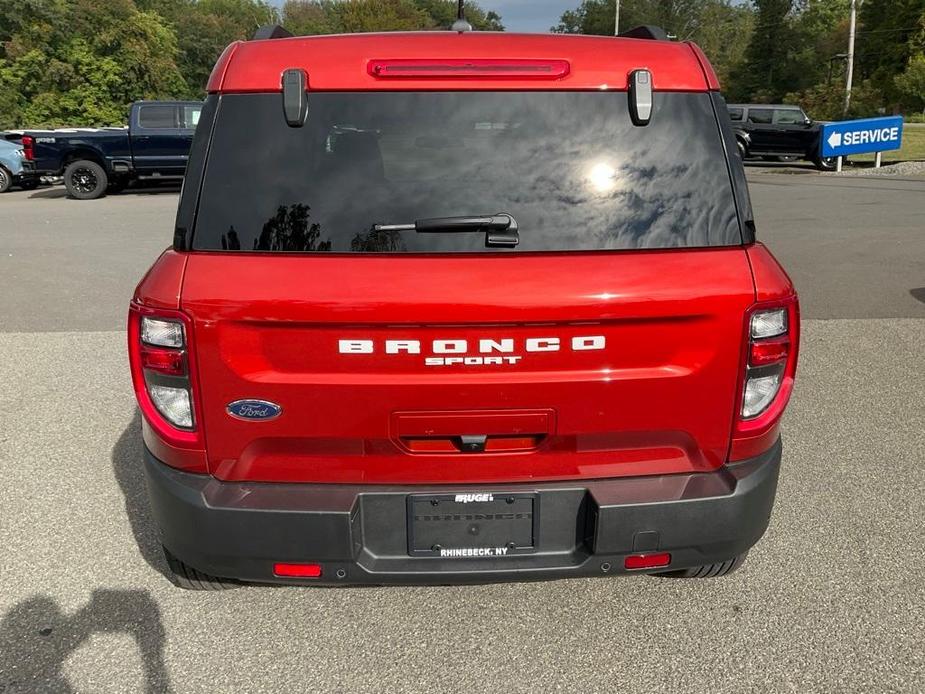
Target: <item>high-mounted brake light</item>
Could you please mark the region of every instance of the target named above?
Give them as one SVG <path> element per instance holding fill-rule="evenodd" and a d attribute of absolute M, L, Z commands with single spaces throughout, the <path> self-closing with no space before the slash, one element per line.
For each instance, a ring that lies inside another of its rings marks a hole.
<path fill-rule="evenodd" d="M 791 394 L 796 367 L 799 332 L 799 310 L 796 296 L 785 300 L 758 304 L 748 314 L 745 329 L 746 341 L 739 392 L 739 410 L 733 433 L 730 461 L 742 460 L 761 453 L 771 445 L 776 438 L 780 419 Z"/>
<path fill-rule="evenodd" d="M 390 59 L 368 61 L 368 73 L 375 78 L 384 79 L 397 78 L 401 79 L 454 78 L 548 80 L 562 79 L 570 73 L 570 63 L 564 60 L 543 60 L 521 59 L 514 60 L 494 59 Z"/>

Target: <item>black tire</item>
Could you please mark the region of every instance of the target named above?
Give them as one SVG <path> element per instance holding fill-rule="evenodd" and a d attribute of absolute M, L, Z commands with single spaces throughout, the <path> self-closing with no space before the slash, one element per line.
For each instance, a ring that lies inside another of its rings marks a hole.
<path fill-rule="evenodd" d="M 12 175 L 7 169 L 0 165 L 0 194 L 7 192 L 11 188 L 12 184 Z"/>
<path fill-rule="evenodd" d="M 731 559 L 722 562 L 679 570 L 660 573 L 654 575 L 667 578 L 706 578 L 726 576 L 738 570 L 744 562 L 748 553 L 746 552 Z"/>
<path fill-rule="evenodd" d="M 163 546 L 163 550 L 172 582 L 178 587 L 186 590 L 209 591 L 216 591 L 232 589 L 238 587 L 238 584 L 227 579 L 218 578 L 201 572 L 187 565 L 175 557 L 167 548 Z"/>
<path fill-rule="evenodd" d="M 102 197 L 106 192 L 109 182 L 108 176 L 102 166 L 90 160 L 77 160 L 68 165 L 64 174 L 64 183 L 70 198 L 82 200 L 90 200 Z"/>
<path fill-rule="evenodd" d="M 739 155 L 743 162 L 744 162 L 747 156 L 747 149 L 743 141 L 739 139 L 736 140 Z"/>
<path fill-rule="evenodd" d="M 834 171 L 837 167 L 837 157 L 822 157 L 818 156 L 813 159 L 813 162 L 817 169 L 824 171 Z"/>

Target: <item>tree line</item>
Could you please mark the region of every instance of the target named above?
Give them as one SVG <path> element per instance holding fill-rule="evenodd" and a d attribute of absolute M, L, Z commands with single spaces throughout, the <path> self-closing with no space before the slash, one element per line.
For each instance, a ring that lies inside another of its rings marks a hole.
<path fill-rule="evenodd" d="M 455 20 L 456 0 L 288 0 L 280 7 L 265 0 L 0 0 L 0 128 L 122 124 L 128 104 L 137 99 L 200 99 L 214 61 L 229 42 L 250 37 L 259 25 L 280 23 L 297 35 L 446 28 Z M 696 40 L 712 60 L 729 100 L 799 103 L 817 118 L 841 118 L 850 0 L 621 0 L 621 28 L 650 23 L 664 27 L 677 40 Z M 850 115 L 871 115 L 881 111 L 910 113 L 925 108 L 925 0 L 863 0 L 859 14 L 855 87 Z M 575 9 L 564 12 L 553 31 L 561 33 L 613 34 L 615 0 L 581 0 Z M 488 8 L 467 0 L 467 17 L 478 30 L 504 31 L 502 18 Z"/>
<path fill-rule="evenodd" d="M 835 119 L 842 118 L 851 0 L 754 0 L 744 3 L 727 0 L 621 0 L 620 28 L 644 24 L 661 25 L 673 38 L 696 41 L 711 59 L 729 101 L 800 104 L 816 118 Z M 861 0 L 858 16 L 855 52 L 855 79 L 849 116 L 866 116 L 884 112 L 914 113 L 925 109 L 925 0 Z M 610 35 L 614 30 L 615 0 L 585 0 L 575 9 L 564 13 L 554 32 Z"/>
<path fill-rule="evenodd" d="M 217 56 L 232 41 L 250 38 L 258 26 L 280 22 L 295 34 L 315 34 L 448 28 L 456 16 L 456 0 L 288 0 L 280 8 L 264 0 L 0 0 L 0 128 L 116 125 L 124 123 L 128 105 L 138 99 L 202 99 L 205 85 Z M 468 1 L 467 18 L 479 30 L 503 31 L 500 16 Z"/>

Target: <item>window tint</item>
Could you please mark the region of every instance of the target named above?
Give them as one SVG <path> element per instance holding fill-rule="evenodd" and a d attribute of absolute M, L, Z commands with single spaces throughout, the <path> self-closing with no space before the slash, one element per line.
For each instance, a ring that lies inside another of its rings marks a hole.
<path fill-rule="evenodd" d="M 519 223 L 520 243 L 513 252 L 660 248 L 741 244 L 729 173 L 709 94 L 658 93 L 650 125 L 634 127 L 629 117 L 626 92 L 526 92 L 311 93 L 308 120 L 302 128 L 286 127 L 280 94 L 222 95 L 202 185 L 192 244 L 193 249 L 262 251 L 394 253 L 512 252 L 506 249 L 486 248 L 484 233 L 416 233 L 412 231 L 372 231 L 373 224 L 406 224 L 424 218 L 509 213 Z"/>
<path fill-rule="evenodd" d="M 772 119 L 773 111 L 770 109 L 762 109 L 750 108 L 748 114 L 748 121 L 752 123 L 761 124 L 768 124 L 772 123 Z"/>
<path fill-rule="evenodd" d="M 802 124 L 804 120 L 804 115 L 799 109 L 775 109 L 774 114 L 774 124 Z"/>
<path fill-rule="evenodd" d="M 186 105 L 182 107 L 182 127 L 185 129 L 195 129 L 198 124 L 202 109 L 202 105 Z"/>
<path fill-rule="evenodd" d="M 176 121 L 176 106 L 172 105 L 144 105 L 140 107 L 139 116 L 139 123 L 141 127 L 150 129 L 167 128 L 174 128 L 178 127 Z"/>
<path fill-rule="evenodd" d="M 743 119 L 744 109 L 740 108 L 729 108 L 728 110 L 729 116 L 732 121 L 740 121 Z"/>

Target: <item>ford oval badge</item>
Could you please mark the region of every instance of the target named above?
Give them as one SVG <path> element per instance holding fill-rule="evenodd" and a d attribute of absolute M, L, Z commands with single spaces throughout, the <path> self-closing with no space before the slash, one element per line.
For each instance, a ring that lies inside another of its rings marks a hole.
<path fill-rule="evenodd" d="M 253 399 L 243 399 L 231 403 L 227 405 L 226 410 L 230 416 L 240 419 L 250 421 L 255 420 L 270 420 L 279 416 L 283 409 L 278 405 L 268 401 Z"/>

